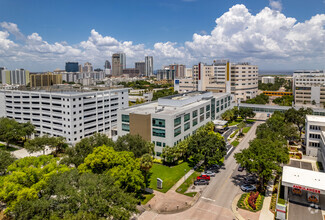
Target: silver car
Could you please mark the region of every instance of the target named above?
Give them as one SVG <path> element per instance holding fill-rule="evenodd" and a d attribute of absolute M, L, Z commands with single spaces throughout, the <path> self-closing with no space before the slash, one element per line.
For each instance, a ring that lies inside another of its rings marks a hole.
<path fill-rule="evenodd" d="M 211 171 L 204 171 L 206 172 L 202 172 L 201 175 L 206 175 L 211 177 L 215 177 L 215 173 Z"/>
<path fill-rule="evenodd" d="M 255 185 L 245 184 L 240 187 L 242 191 L 246 192 L 255 191 L 256 190 L 256 186 Z"/>

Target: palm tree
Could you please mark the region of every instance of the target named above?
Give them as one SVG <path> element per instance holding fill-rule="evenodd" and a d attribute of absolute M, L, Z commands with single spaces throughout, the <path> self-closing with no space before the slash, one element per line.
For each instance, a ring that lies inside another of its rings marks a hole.
<path fill-rule="evenodd" d="M 140 167 L 143 172 L 144 177 L 146 186 L 150 185 L 148 183 L 147 177 L 148 177 L 149 170 L 152 168 L 153 164 L 153 161 L 151 155 L 147 153 L 148 154 L 145 154 L 141 157 L 140 162 Z"/>

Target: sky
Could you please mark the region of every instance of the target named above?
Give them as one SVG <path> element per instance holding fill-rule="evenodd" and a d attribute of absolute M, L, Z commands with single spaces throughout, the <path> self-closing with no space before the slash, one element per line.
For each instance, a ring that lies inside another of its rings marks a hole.
<path fill-rule="evenodd" d="M 134 62 L 143 61 L 146 55 L 154 55 L 154 70 L 173 63 L 185 64 L 189 67 L 200 62 L 211 63 L 217 59 L 228 59 L 232 62 L 248 62 L 258 65 L 260 69 L 268 71 L 306 69 L 325 69 L 325 0 L 258 0 L 113 0 L 95 0 L 91 1 L 77 0 L 0 0 L 1 11 L 0 16 L 0 66 L 4 66 L 9 69 L 24 68 L 34 72 L 41 71 L 52 71 L 57 68 L 64 69 L 66 61 L 76 61 L 80 63 L 91 62 L 95 68 L 103 68 L 105 60 L 111 61 L 111 55 L 116 52 L 125 52 L 127 59 L 127 67 L 134 67 Z"/>

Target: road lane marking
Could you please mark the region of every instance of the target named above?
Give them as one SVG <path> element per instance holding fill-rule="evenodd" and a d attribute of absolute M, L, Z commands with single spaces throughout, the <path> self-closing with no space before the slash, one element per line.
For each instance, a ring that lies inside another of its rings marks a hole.
<path fill-rule="evenodd" d="M 215 202 L 215 200 L 208 198 L 204 197 L 200 197 L 203 199 Z"/>

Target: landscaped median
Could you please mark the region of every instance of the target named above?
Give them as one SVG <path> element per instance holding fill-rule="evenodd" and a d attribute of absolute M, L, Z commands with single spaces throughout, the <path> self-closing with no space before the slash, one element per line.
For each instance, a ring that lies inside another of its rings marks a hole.
<path fill-rule="evenodd" d="M 164 193 L 166 192 L 176 183 L 188 172 L 189 172 L 191 168 L 187 162 L 184 162 L 180 164 L 172 167 L 165 166 L 161 164 L 154 163 L 152 168 L 151 169 L 152 174 L 150 178 L 150 188 Z M 157 178 L 159 178 L 163 180 L 163 188 L 161 189 L 157 189 Z"/>
<path fill-rule="evenodd" d="M 241 198 L 238 200 L 237 207 L 244 209 L 249 211 L 256 212 L 261 210 L 263 206 L 264 196 L 260 194 L 257 192 L 249 192 L 251 193 L 246 193 L 242 194 Z"/>
<path fill-rule="evenodd" d="M 184 183 L 180 186 L 179 187 L 176 191 L 177 192 L 181 194 L 188 195 L 186 196 L 194 197 L 196 194 L 196 192 L 185 193 L 192 184 L 193 186 L 194 181 L 195 181 L 197 176 L 201 175 L 201 173 L 196 171 L 194 171 L 194 173 L 186 179 Z"/>

